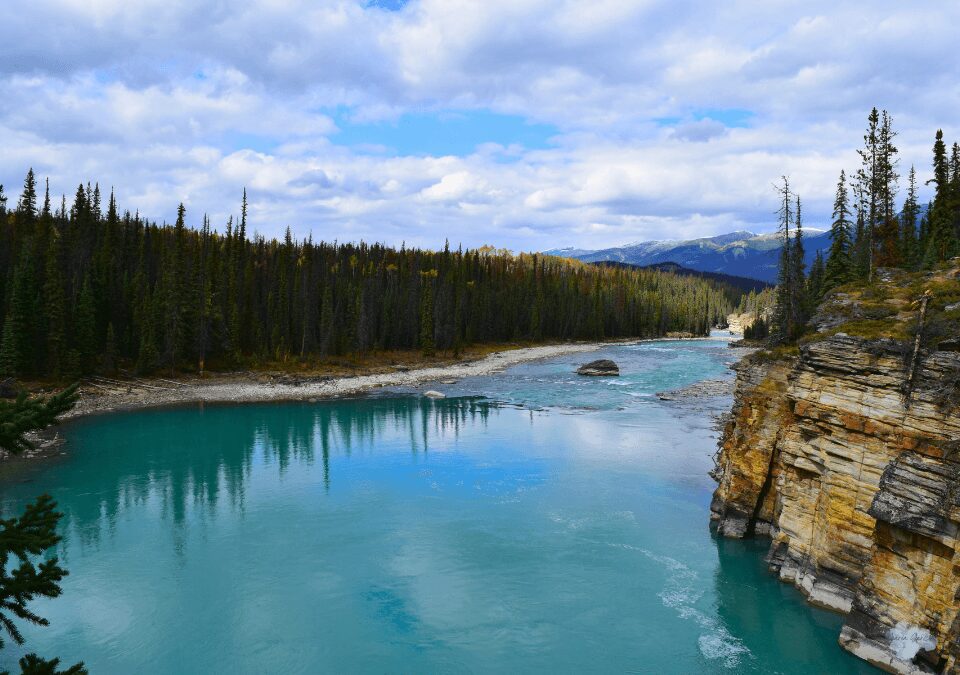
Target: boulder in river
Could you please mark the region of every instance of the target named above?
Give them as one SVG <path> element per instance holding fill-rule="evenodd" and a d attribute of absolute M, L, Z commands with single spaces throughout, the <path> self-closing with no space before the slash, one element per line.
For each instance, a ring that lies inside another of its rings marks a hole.
<path fill-rule="evenodd" d="M 424 396 L 429 398 L 436 399 L 445 398 L 445 394 L 434 390 L 430 390 L 426 392 L 425 391 Z"/>
<path fill-rule="evenodd" d="M 593 376 L 619 376 L 619 368 L 614 361 L 607 359 L 600 359 L 582 365 L 576 371 L 578 375 Z"/>

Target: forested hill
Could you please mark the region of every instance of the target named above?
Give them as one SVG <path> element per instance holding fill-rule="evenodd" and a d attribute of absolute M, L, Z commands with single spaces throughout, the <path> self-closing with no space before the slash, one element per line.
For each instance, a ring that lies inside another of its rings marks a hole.
<path fill-rule="evenodd" d="M 0 314 L 3 318 L 0 373 L 25 377 L 69 377 L 130 366 L 143 373 L 158 369 L 225 367 L 252 361 L 302 359 L 391 349 L 450 350 L 477 343 L 659 336 L 671 330 L 705 334 L 728 313 L 731 305 L 722 288 L 711 282 L 658 271 L 602 268 L 544 255 L 515 255 L 490 249 L 439 252 L 361 244 L 333 244 L 294 240 L 288 233 L 284 241 L 247 237 L 245 194 L 238 222 L 227 222 L 223 233 L 214 231 L 205 217 L 199 230 L 188 228 L 182 205 L 175 224 L 160 226 L 120 210 L 111 193 L 103 210 L 99 188 L 79 186 L 71 203 L 52 209 L 49 197 L 40 196 L 31 170 L 15 207 L 0 198 Z"/>
<path fill-rule="evenodd" d="M 767 288 L 771 288 L 773 284 L 753 278 L 687 268 L 674 262 L 664 262 L 641 266 L 632 264 L 613 261 L 597 261 L 590 264 L 605 266 L 616 266 L 668 272 L 683 276 L 692 276 L 711 280 L 726 287 L 728 296 L 734 304 L 738 302 L 741 296 L 752 291 L 758 293 Z"/>

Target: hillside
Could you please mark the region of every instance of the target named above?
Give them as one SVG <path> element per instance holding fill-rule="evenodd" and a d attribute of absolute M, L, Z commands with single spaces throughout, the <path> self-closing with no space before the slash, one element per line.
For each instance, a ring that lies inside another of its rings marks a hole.
<path fill-rule="evenodd" d="M 710 280 L 729 287 L 735 295 L 747 294 L 751 291 L 758 293 L 767 288 L 771 288 L 773 284 L 760 280 L 714 272 L 700 271 L 684 267 L 674 262 L 667 262 L 644 266 L 640 266 L 627 263 L 600 261 L 591 264 L 606 266 L 620 266 L 635 269 L 641 269 L 672 273 L 681 276 L 687 276 Z M 738 299 L 731 296 L 733 300 Z"/>

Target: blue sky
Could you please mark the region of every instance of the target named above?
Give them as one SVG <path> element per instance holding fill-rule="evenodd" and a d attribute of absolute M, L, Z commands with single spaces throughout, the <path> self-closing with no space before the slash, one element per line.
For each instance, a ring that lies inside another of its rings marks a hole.
<path fill-rule="evenodd" d="M 446 110 L 442 112 L 404 112 L 394 119 L 367 121 L 355 121 L 348 110 L 341 109 L 333 112 L 332 116 L 339 130 L 329 137 L 333 143 L 346 146 L 360 151 L 396 155 L 424 156 L 467 155 L 474 153 L 478 146 L 493 143 L 506 147 L 519 146 L 526 150 L 551 147 L 550 138 L 559 134 L 558 129 L 552 125 L 530 122 L 522 116 L 498 113 L 487 110 Z"/>
<path fill-rule="evenodd" d="M 901 171 L 916 163 L 921 183 L 929 178 L 930 148 L 938 126 L 950 142 L 960 137 L 955 111 L 960 108 L 960 65 L 952 58 L 960 9 L 957 3 L 827 0 L 769 2 L 686 0 L 484 0 L 251 0 L 242 4 L 203 0 L 9 0 L 0 30 L 0 181 L 14 198 L 30 165 L 66 195 L 88 180 L 115 187 L 121 205 L 169 222 L 182 200 L 194 225 L 207 213 L 217 228 L 238 211 L 241 191 L 247 187 L 253 229 L 272 237 L 290 226 L 297 235 L 438 247 L 445 241 L 532 251 L 564 246 L 599 248 L 637 240 L 705 236 L 737 230 L 770 231 L 776 206 L 772 183 L 786 173 L 804 199 L 808 225 L 826 224 L 839 171 L 855 172 L 866 116 L 873 105 L 890 110 L 897 130 Z"/>

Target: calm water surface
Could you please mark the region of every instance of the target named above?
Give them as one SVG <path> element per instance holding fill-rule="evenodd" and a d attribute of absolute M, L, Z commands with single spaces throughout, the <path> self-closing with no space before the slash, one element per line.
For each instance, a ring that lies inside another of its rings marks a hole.
<path fill-rule="evenodd" d="M 45 490 L 56 497 L 65 515 L 58 554 L 70 572 L 60 599 L 35 604 L 52 626 L 26 629 L 27 650 L 86 662 L 92 673 L 535 672 L 752 673 L 868 672 L 866 666 L 836 646 L 840 617 L 805 606 L 796 591 L 772 579 L 761 560 L 766 544 L 714 540 L 707 529 L 715 437 L 711 416 L 729 405 L 729 400 L 663 403 L 652 394 L 707 378 L 730 377 L 724 340 L 646 343 L 518 366 L 497 376 L 438 386 L 451 397 L 434 403 L 409 390 L 389 391 L 374 397 L 307 404 L 196 407 L 95 417 L 65 426 L 71 449 L 65 457 L 8 468 L 0 486 L 4 514 Z M 615 358 L 624 374 L 618 379 L 580 378 L 570 373 L 576 364 L 597 357 Z M 23 652 L 1 651 L 1 667 Z"/>

